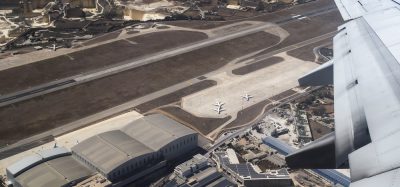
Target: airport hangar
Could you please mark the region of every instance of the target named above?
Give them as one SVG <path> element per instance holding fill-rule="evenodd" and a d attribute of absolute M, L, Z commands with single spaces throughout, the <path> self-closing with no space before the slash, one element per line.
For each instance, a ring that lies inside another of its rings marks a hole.
<path fill-rule="evenodd" d="M 114 184 L 118 186 L 129 183 L 154 171 L 166 165 L 166 162 L 176 159 L 180 156 L 193 150 L 197 147 L 198 135 L 195 131 L 161 114 L 154 114 L 136 120 L 120 129 L 101 133 L 91 137 L 73 146 L 70 153 L 67 149 L 58 147 L 51 150 L 47 150 L 25 158 L 7 168 L 7 176 L 9 181 L 15 186 L 29 187 L 52 186 L 72 186 L 85 179 L 96 174 L 101 174 Z"/>

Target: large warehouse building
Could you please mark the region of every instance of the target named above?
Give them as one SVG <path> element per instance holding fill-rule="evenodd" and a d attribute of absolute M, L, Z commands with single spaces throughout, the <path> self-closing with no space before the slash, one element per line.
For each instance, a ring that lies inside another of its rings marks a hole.
<path fill-rule="evenodd" d="M 71 181 L 83 179 L 95 173 L 99 173 L 115 184 L 122 185 L 131 182 L 148 174 L 164 166 L 169 161 L 176 159 L 181 155 L 194 150 L 197 146 L 198 138 L 196 132 L 177 122 L 163 115 L 157 114 L 153 114 L 142 118 L 132 122 L 120 129 L 101 133 L 87 139 L 72 147 L 72 156 L 67 156 L 65 163 L 72 169 L 70 173 L 77 173 L 70 180 L 66 178 L 63 184 L 71 184 Z M 23 160 L 6 169 L 13 172 L 13 178 L 23 177 L 23 182 L 19 186 L 48 186 L 48 181 L 53 179 L 44 180 L 39 177 L 35 179 L 34 185 L 30 182 L 35 178 L 30 177 L 32 173 L 40 172 L 43 176 L 47 175 L 55 179 L 58 176 L 47 174 L 55 170 L 51 168 L 42 172 L 40 164 L 24 164 Z M 55 164 L 50 164 L 42 162 L 46 168 Z M 45 162 L 55 162 L 56 159 L 50 158 Z M 64 156 L 68 154 L 63 152 Z M 74 171 L 76 169 L 82 172 Z M 16 180 L 13 180 L 14 185 Z"/>
<path fill-rule="evenodd" d="M 194 149 L 197 145 L 197 133 L 189 128 L 186 127 L 169 118 L 159 114 L 147 116 L 135 121 L 119 130 L 111 131 L 99 134 L 88 139 L 80 143 L 72 148 L 72 152 L 73 156 L 85 163 L 95 170 L 105 176 L 110 180 L 114 182 L 136 174 L 137 178 L 139 174 L 146 175 L 142 170 L 157 166 L 157 164 L 162 164 L 162 160 L 171 160 L 176 158 L 180 155 L 188 152 Z"/>

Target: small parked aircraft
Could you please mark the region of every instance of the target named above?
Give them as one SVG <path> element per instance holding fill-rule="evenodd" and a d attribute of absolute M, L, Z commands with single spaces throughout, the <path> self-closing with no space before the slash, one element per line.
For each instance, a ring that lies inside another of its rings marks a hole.
<path fill-rule="evenodd" d="M 246 93 L 244 96 L 241 97 L 246 100 L 247 101 L 248 101 L 252 98 L 254 97 Z"/>
<path fill-rule="evenodd" d="M 221 107 L 226 103 L 224 103 L 219 101 L 215 101 L 217 102 L 213 105 L 217 107 L 218 108 L 212 109 L 215 111 L 219 114 L 223 111 L 225 110 Z"/>

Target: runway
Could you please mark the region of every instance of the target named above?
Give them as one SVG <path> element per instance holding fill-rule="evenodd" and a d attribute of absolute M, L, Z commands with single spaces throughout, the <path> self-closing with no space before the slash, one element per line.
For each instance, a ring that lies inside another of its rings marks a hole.
<path fill-rule="evenodd" d="M 44 85 L 37 86 L 33 88 L 6 95 L 0 97 L 0 107 L 18 102 L 32 98 L 40 95 L 49 93 L 80 84 L 115 74 L 135 68 L 141 66 L 156 62 L 161 60 L 206 47 L 247 35 L 262 31 L 275 26 L 275 25 L 270 23 L 266 23 L 251 29 L 246 30 L 238 32 L 223 36 L 207 39 L 203 41 L 191 44 L 174 49 L 154 54 L 152 54 L 142 58 L 133 60 L 129 62 L 123 62 L 116 66 L 104 68 L 103 70 L 98 70 L 84 74 L 74 76 L 62 79 L 62 84 L 58 81 L 47 83 Z"/>

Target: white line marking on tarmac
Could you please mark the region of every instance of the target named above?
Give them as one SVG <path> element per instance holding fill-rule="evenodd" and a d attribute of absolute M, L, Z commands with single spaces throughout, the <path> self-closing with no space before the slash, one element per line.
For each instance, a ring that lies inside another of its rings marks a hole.
<path fill-rule="evenodd" d="M 64 55 L 69 58 L 71 61 L 76 59 L 73 58 L 73 57 L 67 54 Z"/>

